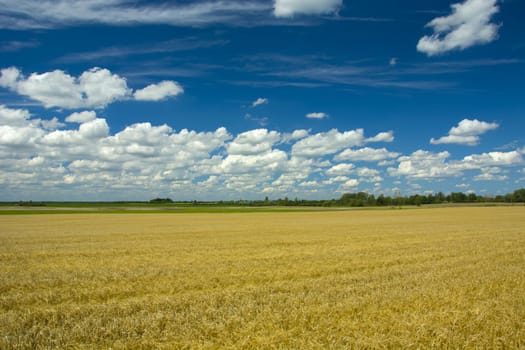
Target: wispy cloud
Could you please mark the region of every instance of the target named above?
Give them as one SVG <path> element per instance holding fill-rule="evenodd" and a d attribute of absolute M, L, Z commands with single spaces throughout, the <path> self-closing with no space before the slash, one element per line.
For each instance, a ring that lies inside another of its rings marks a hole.
<path fill-rule="evenodd" d="M 194 37 L 183 38 L 164 41 L 148 45 L 116 46 L 101 49 L 97 51 L 70 53 L 59 58 L 55 61 L 64 63 L 85 62 L 91 62 L 99 60 L 109 59 L 141 55 L 147 55 L 195 50 L 217 46 L 227 45 L 229 41 L 220 39 L 214 40 L 204 40 Z"/>
<path fill-rule="evenodd" d="M 272 7 L 268 2 L 260 1 L 201 1 L 182 4 L 178 3 L 150 4 L 139 4 L 124 0 L 20 0 L 15 2 L 8 0 L 0 0 L 0 5 L 4 14 L 0 17 L 0 28 L 17 29 L 57 28 L 90 23 L 96 23 L 108 25 L 127 26 L 141 24 L 161 24 L 177 26 L 202 26 L 212 23 L 220 23 L 233 25 L 246 20 L 250 17 L 271 13 Z"/>
<path fill-rule="evenodd" d="M 407 61 L 400 62 L 397 58 L 389 61 L 387 65 L 382 61 L 368 59 L 339 61 L 327 56 L 318 55 L 291 56 L 272 54 L 261 54 L 237 59 L 238 69 L 246 73 L 254 74 L 254 78 L 247 80 L 230 82 L 239 85 L 264 86 L 290 86 L 310 88 L 339 85 L 350 86 L 361 86 L 379 88 L 395 88 L 419 90 L 446 89 L 452 89 L 458 86 L 458 73 L 469 72 L 503 65 L 524 64 L 523 60 L 515 58 L 484 59 L 460 61 L 421 62 L 415 63 Z M 449 77 L 444 78 L 448 73 Z"/>
<path fill-rule="evenodd" d="M 326 60 L 310 59 L 306 59 L 300 64 L 296 64 L 297 68 L 293 69 L 282 67 L 278 64 L 273 66 L 273 70 L 259 73 L 266 77 L 276 77 L 302 83 L 313 83 L 329 85 L 340 85 L 361 86 L 381 88 L 400 88 L 422 90 L 452 87 L 454 84 L 450 82 L 439 81 L 424 79 L 416 79 L 413 77 L 409 79 L 398 72 L 394 72 L 383 65 L 375 65 L 368 62 L 346 62 L 341 64 L 331 63 Z"/>
<path fill-rule="evenodd" d="M 37 41 L 7 41 L 9 42 L 0 43 L 0 52 L 14 52 L 19 51 L 24 49 L 33 48 L 40 46 L 40 43 Z"/>
<path fill-rule="evenodd" d="M 342 5 L 343 0 L 274 0 L 274 13 L 276 17 L 291 17 L 299 15 L 310 15 L 314 14 L 317 15 L 333 13 L 337 12 Z"/>
<path fill-rule="evenodd" d="M 314 112 L 306 114 L 306 118 L 311 119 L 316 119 L 320 120 L 321 119 L 325 119 L 329 118 L 329 115 L 327 113 L 321 112 Z"/>
<path fill-rule="evenodd" d="M 503 58 L 499 59 L 486 59 L 474 60 L 452 61 L 429 62 L 413 64 L 407 64 L 402 66 L 398 66 L 396 73 L 400 74 L 415 75 L 434 75 L 453 74 L 471 71 L 475 69 L 487 68 L 505 65 L 522 64 L 525 62 L 521 59 L 511 58 Z"/>

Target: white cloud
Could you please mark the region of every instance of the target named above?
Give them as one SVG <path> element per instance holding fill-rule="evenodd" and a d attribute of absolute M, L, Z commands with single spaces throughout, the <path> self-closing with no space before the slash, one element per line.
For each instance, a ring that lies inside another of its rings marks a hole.
<path fill-rule="evenodd" d="M 184 89 L 177 82 L 169 81 L 163 81 L 157 84 L 152 84 L 142 89 L 135 91 L 134 96 L 136 100 L 143 101 L 157 101 L 162 100 L 169 97 L 173 97 L 183 93 Z"/>
<path fill-rule="evenodd" d="M 346 190 L 353 189 L 359 185 L 359 181 L 356 179 L 349 179 L 341 185 L 341 190 Z"/>
<path fill-rule="evenodd" d="M 17 68 L 13 67 L 9 67 L 0 70 L 0 87 L 10 88 L 11 89 L 15 89 L 19 78 L 21 73 L 20 72 Z"/>
<path fill-rule="evenodd" d="M 389 65 L 392 66 L 396 66 L 398 62 L 398 58 L 396 57 L 392 57 L 389 62 Z"/>
<path fill-rule="evenodd" d="M 105 119 L 96 119 L 87 122 L 80 125 L 78 130 L 57 130 L 44 135 L 40 141 L 44 145 L 56 147 L 57 146 L 66 148 L 63 151 L 67 152 L 73 148 L 81 146 L 89 154 L 89 150 L 88 147 L 93 147 L 92 142 L 107 137 L 109 133 L 109 127 Z"/>
<path fill-rule="evenodd" d="M 522 156 L 519 151 L 503 152 L 491 152 L 466 156 L 462 160 L 446 161 L 450 157 L 450 153 L 446 151 L 438 153 L 434 153 L 422 150 L 418 150 L 409 156 L 403 156 L 398 159 L 399 163 L 397 168 L 388 168 L 388 173 L 392 176 L 405 176 L 409 178 L 424 179 L 442 178 L 449 177 L 460 176 L 466 171 L 487 169 L 491 167 L 508 167 L 517 166 L 524 163 Z"/>
<path fill-rule="evenodd" d="M 252 107 L 256 107 L 260 105 L 267 104 L 269 103 L 269 100 L 266 98 L 259 98 L 252 103 Z"/>
<path fill-rule="evenodd" d="M 50 120 L 41 120 L 39 121 L 41 126 L 45 129 L 48 130 L 55 130 L 65 126 L 65 124 L 59 121 L 57 117 L 54 117 Z"/>
<path fill-rule="evenodd" d="M 18 80 L 10 85 L 9 87 L 21 95 L 27 96 L 42 103 L 47 108 L 53 107 L 76 108 L 84 107 L 84 99 L 82 95 L 82 89 L 73 77 L 59 70 L 54 71 L 41 74 L 33 73 L 26 79 L 20 74 L 18 74 Z"/>
<path fill-rule="evenodd" d="M 489 123 L 477 120 L 477 119 L 472 120 L 464 119 L 459 123 L 457 127 L 452 128 L 449 133 L 450 135 L 465 136 L 473 136 L 482 134 L 490 130 L 494 130 L 500 126 L 496 123 Z"/>
<path fill-rule="evenodd" d="M 335 175 L 339 175 L 343 176 L 352 173 L 355 168 L 356 167 L 352 164 L 348 163 L 342 163 L 335 165 L 326 171 L 326 174 L 333 176 Z"/>
<path fill-rule="evenodd" d="M 288 158 L 287 154 L 280 150 L 273 150 L 268 152 L 260 154 L 248 155 L 235 154 L 227 156 L 221 164 L 219 168 L 222 173 L 229 174 L 251 174 L 252 177 L 256 176 L 257 177 L 269 172 L 273 173 L 284 167 Z"/>
<path fill-rule="evenodd" d="M 345 182 L 349 180 L 350 179 L 346 176 L 337 176 L 335 177 L 327 179 L 329 180 L 325 180 L 324 179 L 323 184 L 327 185 L 331 185 L 335 183 Z"/>
<path fill-rule="evenodd" d="M 47 130 L 55 130 L 65 125 L 62 123 L 55 117 L 49 120 L 35 119 L 30 119 L 31 115 L 28 110 L 22 109 L 13 109 L 9 108 L 4 105 L 0 105 L 0 125 L 6 126 L 19 127 L 26 127 L 30 130 L 36 131 L 40 128 Z"/>
<path fill-rule="evenodd" d="M 1 70 L 0 86 L 9 88 L 14 91 L 22 95 L 27 96 L 42 103 L 47 108 L 55 107 L 64 108 L 82 108 L 87 107 L 102 108 L 115 101 L 127 98 L 130 94 L 130 90 L 127 86 L 126 80 L 112 73 L 108 69 L 93 68 L 83 73 L 80 77 L 76 78 L 60 70 L 39 74 L 34 72 L 27 78 L 23 77 L 20 71 L 13 67 Z"/>
<path fill-rule="evenodd" d="M 228 154 L 233 155 L 252 155 L 270 151 L 273 145 L 277 143 L 281 138 L 280 133 L 273 131 L 269 131 L 266 129 L 257 129 L 239 134 L 227 147 Z"/>
<path fill-rule="evenodd" d="M 127 98 L 131 94 L 131 90 L 128 87 L 125 79 L 115 74 L 112 74 L 109 70 L 96 67 L 82 73 L 78 80 L 82 94 L 86 95 L 85 104 L 86 105 L 77 107 L 104 107 L 115 101 Z"/>
<path fill-rule="evenodd" d="M 378 170 L 364 167 L 365 168 L 361 168 L 357 169 L 357 175 L 359 176 L 359 180 L 364 182 L 368 182 L 375 183 L 380 182 L 384 180 L 380 175 L 380 173 Z"/>
<path fill-rule="evenodd" d="M 508 176 L 504 175 L 498 175 L 491 173 L 484 173 L 474 176 L 474 181 L 501 181 L 508 180 Z"/>
<path fill-rule="evenodd" d="M 349 160 L 350 161 L 358 161 L 377 162 L 397 157 L 401 154 L 394 152 L 390 152 L 385 148 L 377 149 L 366 147 L 359 149 L 347 149 L 342 152 L 334 157 L 334 160 L 339 161 Z"/>
<path fill-rule="evenodd" d="M 371 138 L 366 139 L 366 142 L 393 142 L 394 140 L 394 135 L 393 131 L 389 131 L 387 132 L 381 132 L 379 133 L 375 136 Z"/>
<path fill-rule="evenodd" d="M 498 0 L 467 0 L 462 3 L 451 4 L 452 14 L 444 17 L 437 17 L 430 22 L 425 26 L 433 29 L 434 34 L 430 36 L 425 36 L 420 39 L 417 45 L 417 50 L 431 56 L 438 55 L 453 50 L 463 50 L 472 46 L 486 44 L 493 41 L 497 38 L 499 25 L 490 22 L 493 15 L 499 11 L 497 4 Z"/>
<path fill-rule="evenodd" d="M 317 15 L 334 13 L 339 10 L 343 2 L 342 0 L 274 0 L 274 15 L 277 17 L 292 17 L 296 15 Z"/>
<path fill-rule="evenodd" d="M 21 147 L 29 147 L 34 148 L 33 143 L 41 137 L 45 133 L 42 129 L 32 126 L 24 126 L 20 127 L 7 125 L 0 125 L 0 146 L 6 146 L 11 149 L 14 154 L 21 154 L 22 149 L 15 149 Z"/>
<path fill-rule="evenodd" d="M 372 192 L 383 181 L 384 171 L 373 167 L 356 167 L 351 161 L 363 159 L 397 159 L 398 166 L 388 168 L 388 175 L 414 180 L 429 180 L 460 176 L 467 172 L 475 172 L 476 180 L 500 180 L 517 174 L 506 169 L 514 166 L 523 169 L 523 154 L 519 151 L 472 154 L 455 161 L 448 152 L 434 153 L 422 150 L 398 158 L 399 154 L 383 149 L 364 148 L 353 150 L 349 148 L 367 143 L 363 129 L 340 132 L 336 130 L 311 135 L 308 130 L 301 129 L 282 134 L 274 130 L 256 129 L 232 135 L 224 127 L 207 133 L 183 129 L 177 132 L 167 125 L 153 125 L 149 123 L 132 124 L 112 134 L 106 120 L 97 116 L 95 111 L 84 111 L 71 114 L 64 119 L 71 124 L 65 126 L 56 118 L 45 120 L 37 118 L 24 109 L 13 109 L 0 105 L 0 187 L 7 200 L 17 200 L 29 194 L 31 199 L 84 200 L 148 199 L 157 196 L 170 196 L 183 199 L 224 199 L 257 198 L 266 193 L 274 196 L 307 198 L 314 194 L 320 198 L 330 198 L 337 192 L 355 191 L 358 184 L 366 184 Z M 329 161 L 325 156 L 343 151 Z"/>
<path fill-rule="evenodd" d="M 325 113 L 321 112 L 312 112 L 314 113 L 309 113 L 305 116 L 309 119 L 325 119 L 329 117 L 329 115 Z"/>
<path fill-rule="evenodd" d="M 336 129 L 333 129 L 327 132 L 314 134 L 300 140 L 292 146 L 292 155 L 303 157 L 320 157 L 326 155 L 335 153 L 344 148 L 362 145 L 365 139 L 363 129 L 358 129 L 344 132 L 340 132 Z"/>
<path fill-rule="evenodd" d="M 94 111 L 83 111 L 81 112 L 77 112 L 73 113 L 65 118 L 66 123 L 67 122 L 74 123 L 84 123 L 93 120 L 97 118 L 96 112 Z"/>
<path fill-rule="evenodd" d="M 301 183 L 300 182 L 299 186 L 304 187 L 317 187 L 321 185 L 316 181 L 306 181 Z"/>
<path fill-rule="evenodd" d="M 464 119 L 456 127 L 452 127 L 449 131 L 449 134 L 438 139 L 431 138 L 430 143 L 433 144 L 462 144 L 472 146 L 478 145 L 480 138 L 479 136 L 487 132 L 498 128 L 500 124 L 486 122 L 475 119 L 474 120 Z"/>
<path fill-rule="evenodd" d="M 304 138 L 308 136 L 310 131 L 305 129 L 297 129 L 299 130 L 295 130 L 291 133 L 286 133 L 282 134 L 281 140 L 283 143 L 287 143 L 292 141 L 297 140 Z"/>
<path fill-rule="evenodd" d="M 491 152 L 479 154 L 470 155 L 463 158 L 463 160 L 459 163 L 462 168 L 467 169 L 476 169 L 485 167 L 496 166 L 509 166 L 518 165 L 522 163 L 523 159 L 519 151 L 511 151 L 509 152 Z"/>
<path fill-rule="evenodd" d="M 70 75 L 61 70 L 42 73 L 32 73 L 27 79 L 17 68 L 11 67 L 0 70 L 0 86 L 14 91 L 21 95 L 26 96 L 42 103 L 44 107 L 49 108 L 55 107 L 68 109 L 89 108 L 103 108 L 116 101 L 128 99 L 132 96 L 141 101 L 157 101 L 183 93 L 183 89 L 178 83 L 171 81 L 164 81 L 157 84 L 153 84 L 138 90 L 133 94 L 133 90 L 128 87 L 126 79 L 105 69 L 96 67 L 82 73 L 78 78 Z"/>
<path fill-rule="evenodd" d="M 434 153 L 422 150 L 414 151 L 410 156 L 403 156 L 398 159 L 399 163 L 398 168 L 388 168 L 388 171 L 391 176 L 405 176 L 411 178 L 433 178 L 451 176 L 457 175 L 458 173 L 457 169 L 451 169 L 445 161 L 450 157 L 450 153 L 446 151 L 438 153 Z"/>
<path fill-rule="evenodd" d="M 5 125 L 16 126 L 27 125 L 27 122 L 31 115 L 30 115 L 29 111 L 22 109 L 10 109 L 4 105 L 0 105 L 0 125 Z"/>

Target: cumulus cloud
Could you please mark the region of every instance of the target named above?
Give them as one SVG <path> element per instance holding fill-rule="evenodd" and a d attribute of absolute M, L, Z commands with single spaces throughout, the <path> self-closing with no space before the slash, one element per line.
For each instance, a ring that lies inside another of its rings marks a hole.
<path fill-rule="evenodd" d="M 355 165 L 348 163 L 342 163 L 335 165 L 330 168 L 326 171 L 326 174 L 333 176 L 342 176 L 347 175 L 352 173 L 355 168 Z"/>
<path fill-rule="evenodd" d="M 28 120 L 31 116 L 28 110 L 20 109 L 11 109 L 4 105 L 0 105 L 0 125 L 4 125 L 17 126 L 26 125 Z"/>
<path fill-rule="evenodd" d="M 380 182 L 384 180 L 380 175 L 380 171 L 374 169 L 363 167 L 365 168 L 358 168 L 356 172 L 359 177 L 359 180 L 363 182 L 376 183 Z"/>
<path fill-rule="evenodd" d="M 32 73 L 27 79 L 16 67 L 11 67 L 0 70 L 0 87 L 7 88 L 19 94 L 40 102 L 47 108 L 55 107 L 68 109 L 91 108 L 104 108 L 113 102 L 130 98 L 133 92 L 128 86 L 126 79 L 105 69 L 96 67 L 84 72 L 77 78 L 61 70 L 42 73 Z M 153 84 L 142 89 L 136 91 L 134 95 L 135 99 L 145 101 L 156 101 L 182 93 L 183 89 L 178 83 L 170 81 L 164 81 L 158 84 Z"/>
<path fill-rule="evenodd" d="M 182 199 L 223 199 L 256 198 L 261 195 L 305 197 L 311 194 L 327 198 L 339 192 L 355 191 L 357 186 L 364 183 L 374 191 L 381 187 L 385 176 L 403 177 L 409 180 L 428 180 L 462 176 L 467 172 L 473 172 L 471 180 L 492 181 L 509 179 L 511 172 L 506 169 L 514 167 L 523 168 L 523 151 L 474 153 L 454 161 L 448 152 L 435 153 L 421 150 L 405 156 L 383 149 L 364 148 L 352 149 L 367 142 L 362 129 L 343 131 L 334 130 L 313 134 L 303 129 L 283 133 L 266 129 L 253 129 L 233 135 L 225 128 L 201 132 L 186 129 L 175 130 L 167 124 L 153 125 L 148 122 L 129 125 L 112 133 L 106 120 L 93 111 L 74 112 L 64 119 L 69 123 L 65 126 L 56 118 L 45 120 L 39 119 L 24 109 L 15 109 L 0 105 L 0 190 L 10 194 L 6 200 L 18 200 L 23 193 L 30 193 L 33 199 L 84 200 L 146 199 L 156 195 L 172 195 Z M 394 159 L 399 165 L 388 168 L 357 167 L 352 161 Z M 328 154 L 338 154 L 327 160 Z"/>
<path fill-rule="evenodd" d="M 340 190 L 346 191 L 351 190 L 352 190 L 359 185 L 359 181 L 356 179 L 350 179 L 348 180 L 342 184 Z"/>
<path fill-rule="evenodd" d="M 438 55 L 453 50 L 463 50 L 472 46 L 486 44 L 493 41 L 497 38 L 499 25 L 491 23 L 491 17 L 499 11 L 497 4 L 498 0 L 467 0 L 462 3 L 451 4 L 452 12 L 449 16 L 437 17 L 430 22 L 425 26 L 433 29 L 434 34 L 430 36 L 423 36 L 419 41 L 417 45 L 417 50 L 430 56 Z"/>
<path fill-rule="evenodd" d="M 84 111 L 80 112 L 77 112 L 73 113 L 65 118 L 66 123 L 67 122 L 74 123 L 84 123 L 90 121 L 91 121 L 97 118 L 96 112 L 94 111 Z"/>
<path fill-rule="evenodd" d="M 259 154 L 271 150 L 272 146 L 278 142 L 281 138 L 280 133 L 273 131 L 269 131 L 266 129 L 257 129 L 239 134 L 228 146 L 227 149 L 228 154 L 233 155 L 248 155 Z"/>
<path fill-rule="evenodd" d="M 174 97 L 185 92 L 181 85 L 176 82 L 170 81 L 163 81 L 157 84 L 152 84 L 142 89 L 135 91 L 134 96 L 136 100 L 143 101 L 157 101 L 162 100 L 169 97 Z"/>
<path fill-rule="evenodd" d="M 379 133 L 375 136 L 371 138 L 366 139 L 366 142 L 393 142 L 394 140 L 394 135 L 393 131 L 389 131 L 387 132 L 381 132 Z"/>
<path fill-rule="evenodd" d="M 298 129 L 290 133 L 286 133 L 282 134 L 281 141 L 281 142 L 286 143 L 288 143 L 292 141 L 301 139 L 306 137 L 309 135 L 310 131 L 305 129 Z"/>
<path fill-rule="evenodd" d="M 269 100 L 266 98 L 259 98 L 252 103 L 252 107 L 256 107 L 260 105 L 267 104 L 269 103 Z"/>
<path fill-rule="evenodd" d="M 400 156 L 400 154 L 396 152 L 390 152 L 385 148 L 377 149 L 366 147 L 359 149 L 347 149 L 342 152 L 334 157 L 334 160 L 339 161 L 349 160 L 350 161 L 358 161 L 377 162 L 393 158 Z"/>
<path fill-rule="evenodd" d="M 299 184 L 299 186 L 304 187 L 318 187 L 320 185 L 317 181 L 313 180 L 314 181 L 306 181 Z"/>
<path fill-rule="evenodd" d="M 451 155 L 447 151 L 436 153 L 422 150 L 418 150 L 410 155 L 399 157 L 398 160 L 399 164 L 397 168 L 392 167 L 388 168 L 388 173 L 392 176 L 403 176 L 416 179 L 430 179 L 437 178 L 454 177 L 463 175 L 465 171 L 481 170 L 493 167 L 507 167 L 518 166 L 523 163 L 523 158 L 520 152 L 516 151 L 504 152 L 490 152 L 465 156 L 463 159 L 450 161 L 448 159 Z"/>
<path fill-rule="evenodd" d="M 260 176 L 265 173 L 270 172 L 275 172 L 283 167 L 288 159 L 287 154 L 281 150 L 271 150 L 271 151 L 259 154 L 246 155 L 238 154 L 228 155 L 219 166 L 219 169 L 226 174 L 251 174 L 251 176 Z"/>
<path fill-rule="evenodd" d="M 12 89 L 16 89 L 17 82 L 21 74 L 19 70 L 17 68 L 13 67 L 9 67 L 0 70 L 0 86 Z"/>
<path fill-rule="evenodd" d="M 47 108 L 55 107 L 64 108 L 82 108 L 87 107 L 102 108 L 115 101 L 127 98 L 130 94 L 130 90 L 127 86 L 126 80 L 122 78 L 106 69 L 94 68 L 84 72 L 77 78 L 70 75 L 61 70 L 57 70 L 40 74 L 34 72 L 26 79 L 18 69 L 12 67 L 1 70 L 0 86 L 8 88 L 20 94 L 31 98 L 40 102 Z"/>
<path fill-rule="evenodd" d="M 434 153 L 422 150 L 418 150 L 407 156 L 403 156 L 398 159 L 399 163 L 398 168 L 388 168 L 388 171 L 391 176 L 405 176 L 411 178 L 433 178 L 458 175 L 457 169 L 452 169 L 444 162 L 451 156 L 449 152 L 446 151 L 438 153 Z"/>
<path fill-rule="evenodd" d="M 488 131 L 497 129 L 500 124 L 486 122 L 475 119 L 474 120 L 464 119 L 456 127 L 452 127 L 447 135 L 437 139 L 432 138 L 430 141 L 431 144 L 462 144 L 472 146 L 479 144 L 480 139 L 479 135 L 486 133 Z"/>
<path fill-rule="evenodd" d="M 329 115 L 323 112 L 314 112 L 306 114 L 306 117 L 309 119 L 325 119 L 329 117 Z"/>
<path fill-rule="evenodd" d="M 344 132 L 340 132 L 336 129 L 333 129 L 327 132 L 314 134 L 300 140 L 292 146 L 292 155 L 303 157 L 318 157 L 335 153 L 345 148 L 362 145 L 365 139 L 363 129 L 358 129 Z"/>
<path fill-rule="evenodd" d="M 476 181 L 502 181 L 507 180 L 510 178 L 508 176 L 504 175 L 498 175 L 493 173 L 487 172 L 489 173 L 484 173 L 474 176 L 473 180 Z"/>
<path fill-rule="evenodd" d="M 296 15 L 319 15 L 337 12 L 342 5 L 343 0 L 274 0 L 274 15 L 277 17 L 292 17 Z"/>
<path fill-rule="evenodd" d="M 476 154 L 465 156 L 461 162 L 459 163 L 462 168 L 467 169 L 476 169 L 485 167 L 496 166 L 510 166 L 522 164 L 523 160 L 522 156 L 519 151 L 511 151 L 509 152 L 489 152 L 480 154 Z"/>
<path fill-rule="evenodd" d="M 26 148 L 35 149 L 34 145 L 35 141 L 41 138 L 41 136 L 45 134 L 44 130 L 43 130 L 32 125 L 22 126 L 0 125 L 0 146 L 5 149 L 10 150 L 18 156 L 26 152 L 22 152 Z M 20 149 L 17 150 L 12 148 L 17 148 L 22 146 L 24 149 Z"/>
<path fill-rule="evenodd" d="M 13 109 L 9 108 L 4 105 L 0 105 L 0 125 L 9 126 L 26 126 L 32 128 L 36 128 L 40 127 L 46 130 L 55 130 L 65 125 L 62 123 L 55 117 L 49 120 L 35 119 L 30 119 L 31 115 L 28 110 L 22 109 Z"/>

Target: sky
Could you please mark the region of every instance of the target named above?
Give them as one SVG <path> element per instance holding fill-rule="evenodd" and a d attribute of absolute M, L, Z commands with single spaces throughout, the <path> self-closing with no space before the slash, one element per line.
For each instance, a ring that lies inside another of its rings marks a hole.
<path fill-rule="evenodd" d="M 397 1 L 339 0 L 197 0 L 193 1 L 91 0 L 0 0 L 0 201 L 88 201 L 145 200 L 167 196 L 175 200 L 227 200 L 276 198 L 324 199 L 337 198 L 346 193 L 362 191 L 377 195 L 400 195 L 461 192 L 491 196 L 508 193 L 525 186 L 525 23 L 525 2 L 518 0 L 401 0 Z"/>

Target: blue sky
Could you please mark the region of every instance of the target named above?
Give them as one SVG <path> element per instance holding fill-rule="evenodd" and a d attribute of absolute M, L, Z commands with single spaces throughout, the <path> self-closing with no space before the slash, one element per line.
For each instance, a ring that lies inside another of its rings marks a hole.
<path fill-rule="evenodd" d="M 145 200 L 159 196 L 183 200 L 283 198 L 335 198 L 346 192 L 364 191 L 378 195 L 468 191 L 489 195 L 507 193 L 525 186 L 525 49 L 524 2 L 517 0 L 410 1 L 318 0 L 169 1 L 85 0 L 0 0 L 0 200 Z"/>

